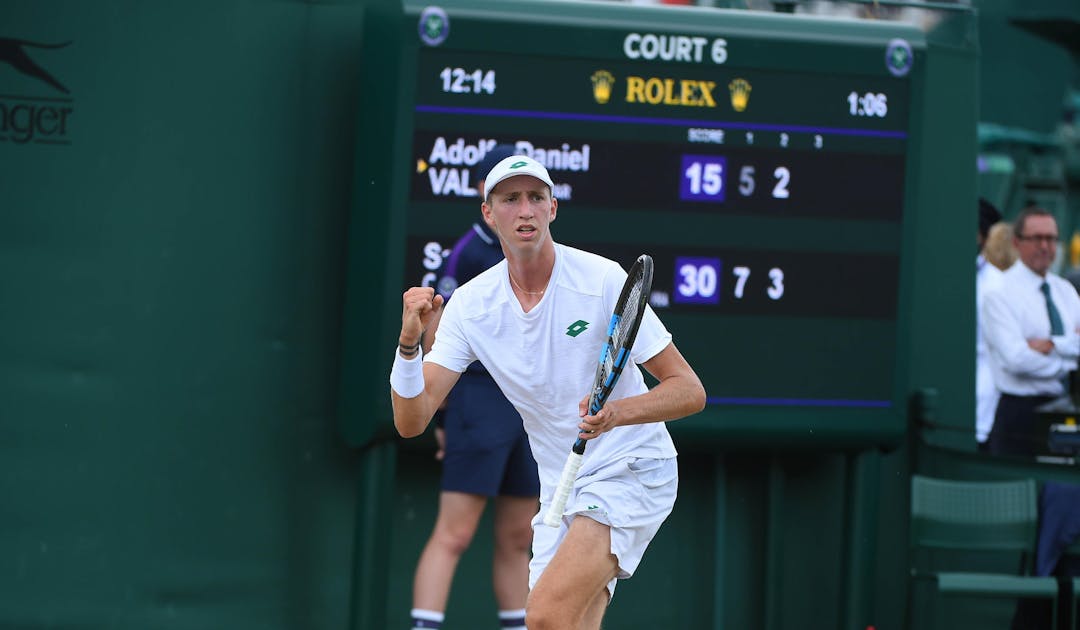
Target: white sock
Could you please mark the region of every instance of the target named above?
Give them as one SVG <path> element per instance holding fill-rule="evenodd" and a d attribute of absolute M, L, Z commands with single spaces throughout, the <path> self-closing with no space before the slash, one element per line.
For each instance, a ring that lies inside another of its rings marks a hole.
<path fill-rule="evenodd" d="M 410 627 L 413 629 L 441 629 L 445 616 L 443 612 L 420 609 L 412 609 L 411 612 L 412 623 Z"/>
<path fill-rule="evenodd" d="M 515 610 L 507 610 L 499 611 L 498 615 L 500 622 L 500 626 L 501 630 L 526 630 L 525 619 L 525 609 L 519 609 Z"/>

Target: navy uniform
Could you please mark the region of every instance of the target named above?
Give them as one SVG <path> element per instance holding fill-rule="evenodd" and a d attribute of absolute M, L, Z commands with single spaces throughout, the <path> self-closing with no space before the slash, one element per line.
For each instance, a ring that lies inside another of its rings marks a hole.
<path fill-rule="evenodd" d="M 474 362 L 466 370 L 450 393 L 442 418 L 446 439 L 442 473 L 442 490 L 490 496 L 507 496 L 530 497 L 539 495 L 539 483 L 536 465 L 519 414 L 503 394 L 480 362 Z M 502 260 L 504 256 L 497 237 L 484 222 L 478 221 L 455 243 L 437 286 L 438 292 L 448 299 L 457 287 Z"/>

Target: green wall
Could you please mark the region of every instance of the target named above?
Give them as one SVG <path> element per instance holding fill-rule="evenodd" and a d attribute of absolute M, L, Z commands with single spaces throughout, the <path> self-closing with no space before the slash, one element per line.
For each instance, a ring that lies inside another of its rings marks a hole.
<path fill-rule="evenodd" d="M 335 420 L 345 221 L 349 202 L 359 86 L 361 3 L 70 1 L 7 0 L 0 4 L 0 37 L 69 45 L 54 50 L 23 46 L 28 56 L 67 87 L 67 93 L 0 62 L 0 102 L 10 116 L 0 154 L 0 628 L 342 628 L 348 623 L 357 455 L 343 445 Z M 47 113 L 38 136 L 15 141 L 29 108 L 68 107 L 64 133 Z"/>
<path fill-rule="evenodd" d="M 972 4 L 978 9 L 980 37 L 988 44 L 982 47 L 979 73 L 980 121 L 1043 133 L 1053 132 L 1061 120 L 1068 86 L 1080 79 L 1075 56 L 1062 46 L 1047 38 L 1019 27 L 1016 20 L 1038 18 L 1063 20 L 1068 18 L 1070 9 L 1075 15 L 1076 5 L 1067 0 L 975 0 Z M 1073 29 L 1076 24 L 1073 14 Z"/>

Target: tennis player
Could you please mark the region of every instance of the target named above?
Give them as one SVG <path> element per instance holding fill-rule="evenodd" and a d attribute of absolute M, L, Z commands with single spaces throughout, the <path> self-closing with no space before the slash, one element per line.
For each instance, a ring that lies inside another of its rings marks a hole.
<path fill-rule="evenodd" d="M 608 323 L 627 273 L 614 261 L 554 242 L 550 229 L 559 208 L 547 168 L 527 156 L 517 155 L 498 162 L 485 181 L 482 218 L 498 237 L 506 259 L 457 288 L 449 304 L 430 287 L 412 287 L 403 294 L 402 330 L 390 377 L 395 426 L 404 438 L 422 435 L 439 405 L 471 362 L 480 360 L 521 415 L 539 471 L 541 506 L 533 521 L 533 557 L 530 568 L 526 622 L 529 629 L 598 629 L 618 580 L 632 576 L 645 550 L 674 505 L 678 481 L 676 450 L 664 423 L 703 409 L 706 395 L 698 377 L 675 346 L 670 335 L 651 308 L 647 308 L 631 353 L 632 360 L 605 406 L 594 416 L 587 414 L 587 400 Z M 549 528 L 541 522 L 571 445 L 577 436 L 590 441 L 560 527 Z M 641 365 L 659 382 L 650 390 L 636 363 Z"/>
<path fill-rule="evenodd" d="M 415 569 L 410 628 L 440 630 L 445 622 L 449 594 L 458 562 L 473 540 L 488 502 L 494 503 L 492 566 L 492 583 L 501 630 L 524 630 L 532 533 L 531 520 L 538 506 L 539 484 L 536 465 L 519 414 L 501 392 L 480 361 L 475 361 L 464 371 L 446 400 L 446 407 L 434 417 L 438 425 L 435 432 L 442 461 L 442 477 L 436 521 Z M 502 249 L 494 232 L 479 218 L 455 244 L 436 287 L 448 304 L 455 288 L 503 259 Z M 514 145 L 502 143 L 491 148 L 471 171 L 477 175 L 478 197 L 483 195 L 483 184 L 487 174 L 499 161 L 516 153 Z"/>

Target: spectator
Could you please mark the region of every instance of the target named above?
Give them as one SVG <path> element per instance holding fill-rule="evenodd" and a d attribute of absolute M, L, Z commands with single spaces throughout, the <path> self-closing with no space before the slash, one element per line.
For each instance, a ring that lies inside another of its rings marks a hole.
<path fill-rule="evenodd" d="M 1065 381 L 1069 372 L 1077 368 L 1077 359 L 1080 354 L 1080 297 L 1072 284 L 1050 271 L 1057 252 L 1059 234 L 1055 218 L 1047 210 L 1032 206 L 1021 211 L 1015 222 L 1013 242 L 1020 260 L 1004 272 L 1000 286 L 986 293 L 982 310 L 983 334 L 987 343 L 995 385 L 1001 393 L 988 441 L 990 453 L 1029 456 L 1045 451 L 1046 435 L 1037 435 L 1035 408 L 1067 393 Z"/>
<path fill-rule="evenodd" d="M 1006 222 L 998 222 L 991 226 L 988 232 L 982 250 L 985 260 L 1003 272 L 1016 262 L 1018 255 L 1013 242 L 1012 225 Z"/>
<path fill-rule="evenodd" d="M 1000 284 L 1002 271 L 987 261 L 985 254 L 989 231 L 993 225 L 1000 223 L 1001 213 L 987 200 L 980 198 L 978 205 L 978 218 L 977 241 L 979 249 L 976 259 L 976 394 L 975 417 L 976 439 L 978 451 L 987 451 L 987 441 L 992 426 L 999 394 L 994 384 L 987 346 L 982 334 L 981 312 L 986 292 Z"/>

